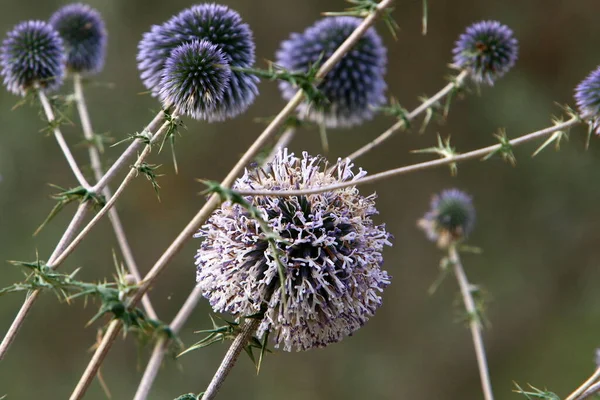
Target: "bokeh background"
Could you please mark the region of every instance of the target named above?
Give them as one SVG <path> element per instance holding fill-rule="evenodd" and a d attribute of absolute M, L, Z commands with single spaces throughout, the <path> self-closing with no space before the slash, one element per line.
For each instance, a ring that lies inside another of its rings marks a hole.
<path fill-rule="evenodd" d="M 579 127 L 557 154 L 552 148 L 532 159 L 533 143 L 517 149 L 518 166 L 514 168 L 498 159 L 462 164 L 455 179 L 444 168 L 401 177 L 363 188 L 364 193 L 378 191 L 379 222 L 385 222 L 395 237 L 394 247 L 385 250 L 385 266 L 394 279 L 376 316 L 354 336 L 328 348 L 301 353 L 276 352 L 268 356 L 258 377 L 250 360 L 243 357 L 222 389 L 222 399 L 477 399 L 482 397 L 470 333 L 462 321 L 457 284 L 449 278 L 434 296 L 427 295 L 428 286 L 437 278 L 441 253 L 415 228 L 415 221 L 426 211 L 432 193 L 456 186 L 473 194 L 479 219 L 470 244 L 483 248 L 483 254 L 463 257 L 468 276 L 487 292 L 489 328 L 484 333 L 496 399 L 516 399 L 512 381 L 549 388 L 563 397 L 592 373 L 600 329 L 599 259 L 600 141 L 593 137 L 589 150 L 585 151 L 585 128 Z M 418 96 L 432 94 L 445 85 L 453 42 L 468 24 L 481 19 L 497 19 L 513 28 L 520 42 L 520 57 L 515 69 L 493 86 L 454 102 L 446 123 L 431 125 L 425 134 L 401 133 L 357 163 L 368 171 L 375 172 L 428 159 L 408 151 L 433 146 L 436 134 L 450 135 L 460 152 L 495 143 L 492 134 L 503 126 L 511 137 L 548 126 L 552 115 L 562 113 L 556 103 L 573 105 L 573 87 L 600 63 L 597 0 L 569 2 L 556 0 L 503 1 L 429 0 L 429 34 L 421 36 L 421 0 L 398 1 L 394 15 L 402 28 L 395 42 L 381 23 L 377 27 L 389 48 L 388 90 L 409 110 L 418 105 Z M 283 105 L 275 83 L 262 82 L 261 95 L 246 115 L 232 121 L 211 125 L 188 120 L 176 147 L 181 172 L 174 174 L 168 152 L 150 158 L 162 168 L 160 203 L 146 179 L 140 176 L 117 204 L 139 265 L 145 272 L 204 202 L 196 178 L 221 179 L 264 127 L 254 119 L 274 115 Z M 9 260 L 47 259 L 76 207 L 71 204 L 35 238 L 31 235 L 53 206 L 50 183 L 71 188 L 75 182 L 53 139 L 44 134 L 36 106 L 11 109 L 19 99 L 0 90 L 0 259 Z M 97 304 L 63 304 L 48 292 L 39 300 L 0 368 L 0 397 L 66 399 L 89 360 L 99 324 L 83 327 L 96 311 Z M 110 36 L 106 68 L 86 91 L 95 130 L 120 139 L 143 128 L 160 105 L 151 97 L 143 94 L 135 63 L 136 46 L 143 32 L 193 3 L 184 0 L 89 0 L 104 16 Z M 280 41 L 321 17 L 319 12 L 343 9 L 348 4 L 340 0 L 224 0 L 226 4 L 239 11 L 255 32 L 260 67 L 263 59 L 272 59 Z M 164 363 L 150 399 L 170 399 L 187 392 L 200 392 L 206 387 L 227 347 L 217 345 Z M 184 247 L 150 294 L 159 315 L 169 322 L 194 285 L 193 257 L 199 243 L 194 239 Z M 115 400 L 132 398 L 151 349 L 137 347 L 131 338 L 118 341 L 101 370 Z M 102 222 L 62 267 L 63 272 L 82 267 L 79 277 L 93 281 L 113 276 L 112 250 L 117 248 L 108 220 Z M 1 0 L 0 31 L 5 32 L 24 19 L 46 19 L 65 1 Z M 382 115 L 363 127 L 344 131 L 330 131 L 331 159 L 348 154 L 394 123 Z M 200 338 L 193 331 L 210 327 L 208 305 L 201 301 L 180 337 L 189 345 Z M 0 298 L 0 333 L 6 331 L 24 297 L 19 293 Z M 291 145 L 294 151 L 321 151 L 317 131 L 300 131 Z M 78 123 L 63 129 L 81 164 L 88 166 Z M 0 270 L 1 287 L 23 278 L 16 268 L 4 262 Z M 85 398 L 106 399 L 96 380 Z M 106 150 L 106 160 L 114 160 L 124 145 Z"/>

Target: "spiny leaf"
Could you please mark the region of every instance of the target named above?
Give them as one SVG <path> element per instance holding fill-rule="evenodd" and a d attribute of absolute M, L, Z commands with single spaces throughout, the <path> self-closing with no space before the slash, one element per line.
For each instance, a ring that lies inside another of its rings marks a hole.
<path fill-rule="evenodd" d="M 409 117 L 409 113 L 406 109 L 401 106 L 396 98 L 392 97 L 389 102 L 389 106 L 380 107 L 377 109 L 387 115 L 397 118 L 399 120 L 403 121 L 405 129 L 410 129 L 411 125 Z"/>
<path fill-rule="evenodd" d="M 157 177 L 163 176 L 163 174 L 156 174 L 155 171 L 162 166 L 159 165 L 150 164 L 146 162 L 142 162 L 142 163 L 136 166 L 134 164 L 133 168 L 135 168 L 137 172 L 142 174 L 146 176 L 146 178 L 150 181 L 159 201 L 160 201 L 160 193 L 159 191 L 160 187 L 157 181 Z"/>
<path fill-rule="evenodd" d="M 482 161 L 488 160 L 495 155 L 498 154 L 501 156 L 504 161 L 509 162 L 512 166 L 516 166 L 516 157 L 514 156 L 512 143 L 510 143 L 510 139 L 508 138 L 504 129 L 500 129 L 498 134 L 493 135 L 500 141 L 500 147 L 497 149 L 491 152 L 482 159 Z"/>
<path fill-rule="evenodd" d="M 555 393 L 543 390 L 537 389 L 531 385 L 527 385 L 534 391 L 526 391 L 519 386 L 516 382 L 513 382 L 516 388 L 513 392 L 524 395 L 528 400 L 538 399 L 553 400 L 561 400 Z"/>
<path fill-rule="evenodd" d="M 351 16 L 364 18 L 376 12 L 379 3 L 374 0 L 345 0 L 351 4 L 356 5 L 348 8 L 344 11 L 338 12 L 324 12 L 323 15 L 330 16 Z M 382 18 L 393 37 L 397 40 L 396 32 L 399 30 L 399 26 L 392 16 L 393 8 L 386 8 L 383 12 Z"/>
<path fill-rule="evenodd" d="M 412 153 L 421 154 L 425 154 L 429 153 L 434 154 L 438 154 L 441 158 L 446 159 L 451 159 L 460 154 L 455 151 L 455 148 L 450 145 L 450 136 L 445 140 L 442 139 L 440 135 L 438 135 L 438 141 L 437 146 L 432 147 L 424 149 L 417 150 L 413 150 Z M 456 175 L 458 170 L 457 167 L 457 163 L 453 162 L 449 164 L 452 177 Z"/>

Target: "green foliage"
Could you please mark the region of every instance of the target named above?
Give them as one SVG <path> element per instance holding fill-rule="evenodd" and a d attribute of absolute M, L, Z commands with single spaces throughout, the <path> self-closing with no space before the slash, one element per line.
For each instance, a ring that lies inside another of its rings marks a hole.
<path fill-rule="evenodd" d="M 70 189 L 66 189 L 56 185 L 51 184 L 49 185 L 60 190 L 61 191 L 51 197 L 57 201 L 57 203 L 46 218 L 36 230 L 34 236 L 38 234 L 66 205 L 76 201 L 80 203 L 90 202 L 91 206 L 96 210 L 102 209 L 106 203 L 104 196 L 100 194 L 91 192 L 81 186 Z"/>
<path fill-rule="evenodd" d="M 164 175 L 160 174 L 156 174 L 156 170 L 162 166 L 159 165 L 150 164 L 146 162 L 143 162 L 137 166 L 133 166 L 137 172 L 142 174 L 146 176 L 146 177 L 150 182 L 156 194 L 159 201 L 160 201 L 160 195 L 159 191 L 160 187 L 157 181 L 158 176 L 159 177 Z"/>
<path fill-rule="evenodd" d="M 442 139 L 440 135 L 438 135 L 438 141 L 437 145 L 429 148 L 417 150 L 413 150 L 412 153 L 421 154 L 426 154 L 428 153 L 437 154 L 443 159 L 451 159 L 460 154 L 456 152 L 455 148 L 450 145 L 450 136 L 445 140 Z M 457 163 L 452 161 L 449 165 L 452 177 L 456 175 L 458 171 Z"/>
<path fill-rule="evenodd" d="M 498 134 L 493 135 L 499 140 L 500 147 L 487 155 L 481 160 L 485 161 L 491 158 L 496 155 L 500 155 L 504 161 L 509 162 L 512 166 L 516 166 L 516 157 L 514 156 L 512 143 L 510 143 L 510 139 L 508 138 L 504 129 L 500 129 Z"/>
<path fill-rule="evenodd" d="M 338 12 L 325 12 L 324 15 L 329 16 L 351 16 L 364 18 L 376 12 L 379 2 L 374 0 L 346 0 L 349 4 L 354 4 L 354 6 L 348 8 L 344 11 Z M 382 18 L 394 39 L 398 39 L 396 33 L 399 29 L 399 26 L 392 16 L 393 8 L 386 8 L 382 13 Z M 426 12 L 424 13 L 424 22 L 426 19 Z M 426 10 L 426 4 L 424 1 L 424 10 Z M 426 22 L 423 29 L 426 31 Z"/>
<path fill-rule="evenodd" d="M 212 315 L 209 315 L 213 325 L 212 329 L 195 332 L 208 335 L 182 352 L 177 356 L 179 357 L 192 351 L 204 348 L 217 343 L 222 343 L 228 340 L 233 340 L 242 332 L 242 327 L 241 322 L 229 321 L 217 316 L 219 320 L 223 321 L 223 325 L 218 325 Z M 244 346 L 244 350 L 255 365 L 258 373 L 260 370 L 265 353 L 272 352 L 267 348 L 268 338 L 267 332 L 261 340 L 254 336 L 249 339 L 248 343 Z M 264 317 L 262 312 L 255 315 L 246 317 L 246 318 L 261 319 Z M 260 356 L 256 359 L 254 352 L 257 348 Z"/>
<path fill-rule="evenodd" d="M 307 72 L 297 71 L 290 71 L 272 62 L 268 62 L 268 69 L 245 68 L 237 67 L 231 67 L 232 70 L 254 75 L 264 79 L 274 81 L 278 80 L 285 81 L 296 87 L 302 91 L 305 97 L 306 102 L 314 105 L 318 107 L 328 103 L 328 99 L 317 87 L 318 83 L 317 76 L 322 59 L 322 55 L 315 63 L 309 66 Z"/>
<path fill-rule="evenodd" d="M 554 400 L 560 400 L 559 396 L 552 392 L 547 391 L 538 389 L 530 385 L 528 385 L 532 391 L 528 391 L 524 390 L 515 382 L 514 383 L 516 389 L 513 390 L 513 392 L 523 395 L 526 399 L 531 400 L 537 399 Z"/>

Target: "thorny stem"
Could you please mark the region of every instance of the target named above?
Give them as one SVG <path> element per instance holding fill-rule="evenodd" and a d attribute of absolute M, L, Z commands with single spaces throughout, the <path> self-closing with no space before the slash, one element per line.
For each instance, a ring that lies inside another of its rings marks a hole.
<path fill-rule="evenodd" d="M 80 204 L 76 212 L 48 261 L 46 265 L 52 268 L 57 268 L 61 262 L 56 262 L 59 257 L 64 251 L 70 241 L 75 235 L 80 225 L 81 225 L 90 206 L 88 201 Z M 16 337 L 19 330 L 39 295 L 40 290 L 35 290 L 27 297 L 10 327 L 0 344 L 0 361 L 3 359 L 8 349 Z M 162 110 L 144 130 L 151 133 L 157 128 L 157 124 L 162 121 L 164 115 Z M 126 151 L 131 156 L 135 155 L 135 152 L 127 151 L 131 148 L 139 145 L 140 140 L 136 139 Z M 117 162 L 125 163 L 129 160 L 121 156 Z M 114 172 L 111 178 L 114 178 L 118 168 L 113 168 Z M 114 202 L 117 198 L 115 194 L 110 201 Z M 98 190 L 99 183 L 91 191 Z"/>
<path fill-rule="evenodd" d="M 206 220 L 220 204 L 220 199 L 218 195 L 212 194 L 205 204 L 180 233 L 156 262 L 140 284 L 139 288 L 130 299 L 130 306 L 135 306 L 163 271 L 168 263 Z M 304 100 L 304 95 L 300 89 L 296 94 L 271 122 L 240 159 L 221 183 L 222 187 L 230 187 L 236 178 L 252 160 L 260 150 L 267 144 L 270 139 Z M 363 21 L 355 30 L 321 67 L 316 75 L 317 82 L 323 79 L 336 63 L 347 53 L 375 22 L 382 12 L 392 4 L 394 0 L 382 0 L 374 11 L 366 17 Z M 95 352 L 107 352 L 118 333 L 119 329 L 104 334 L 101 345 Z M 94 374 L 84 373 L 79 383 L 87 389 L 93 378 Z M 99 363 L 103 358 L 95 354 L 90 363 Z M 193 291 L 188 300 L 194 299 L 199 296 L 198 291 Z M 88 369 L 96 371 L 99 365 Z M 195 303 L 192 301 L 186 301 L 185 305 Z"/>
<path fill-rule="evenodd" d="M 75 249 L 106 213 L 111 209 L 125 189 L 138 174 L 138 168 L 151 151 L 151 146 L 162 138 L 168 129 L 171 122 L 166 121 L 153 137 L 148 145 L 147 145 L 139 156 L 136 162 L 124 179 L 112 197 L 108 200 L 104 206 L 81 231 L 73 240 L 69 245 L 60 255 L 52 266 L 61 264 Z"/>
<path fill-rule="evenodd" d="M 406 127 L 406 123 L 412 120 L 430 108 L 454 90 L 462 85 L 468 75 L 468 71 L 462 71 L 453 81 L 449 83 L 432 97 L 428 99 L 411 112 L 406 115 L 405 118 L 400 120 L 372 141 L 365 145 L 348 156 L 348 159 L 355 160 L 381 144 L 391 137 L 401 129 Z"/>
<path fill-rule="evenodd" d="M 99 149 L 92 143 L 94 135 L 83 91 L 82 78 L 80 74 L 76 73 L 73 78 L 74 84 L 75 100 L 80 118 L 83 132 L 85 138 L 89 143 L 88 150 L 92 169 L 97 182 L 101 180 L 104 174 Z M 116 207 L 111 207 L 108 212 L 108 216 L 112 226 L 118 243 L 128 269 L 135 279 L 136 283 L 141 280 L 141 276 L 131 248 L 127 238 Z M 155 311 L 148 297 L 144 296 L 142 303 L 149 317 L 153 319 L 158 319 Z M 112 196 L 110 187 L 106 186 L 101 190 L 106 200 L 110 200 Z"/>
<path fill-rule="evenodd" d="M 600 368 L 597 368 L 593 374 L 581 385 L 564 400 L 575 400 L 579 398 L 583 394 L 587 395 L 586 391 L 592 387 L 600 378 Z"/>
<path fill-rule="evenodd" d="M 201 400 L 213 400 L 216 396 L 219 390 L 229 373 L 233 368 L 240 354 L 260 324 L 260 319 L 249 319 L 246 320 L 241 332 L 236 337 L 232 343 L 221 363 L 210 383 L 203 395 Z"/>
<path fill-rule="evenodd" d="M 449 157 L 415 164 L 390 170 L 375 174 L 359 179 L 330 185 L 307 189 L 283 191 L 267 190 L 246 190 L 238 191 L 237 193 L 244 196 L 269 196 L 280 197 L 301 196 L 333 191 L 349 187 L 358 186 L 373 183 L 396 176 L 437 167 L 483 157 L 501 149 L 502 144 L 494 145 Z M 524 135 L 509 141 L 511 146 L 516 146 L 534 140 L 571 127 L 582 122 L 578 117 L 573 117 L 567 121 L 554 126 Z"/>
<path fill-rule="evenodd" d="M 157 375 L 163 359 L 169 347 L 169 340 L 165 336 L 161 336 L 156 343 L 149 361 L 135 395 L 134 400 L 145 400 L 150 392 L 153 383 Z M 169 326 L 174 335 L 177 335 L 182 327 L 189 317 L 191 313 L 195 308 L 201 297 L 201 291 L 199 287 L 195 286 L 191 293 Z"/>
<path fill-rule="evenodd" d="M 470 328 L 477 359 L 482 388 L 485 400 L 493 400 L 493 396 L 488 367 L 486 358 L 486 354 L 483 342 L 481 325 L 477 315 L 477 311 L 474 300 L 472 296 L 472 287 L 468 280 L 463 268 L 458 252 L 455 245 L 449 246 L 449 259 L 453 266 L 454 272 L 461 290 L 463 301 L 468 315 Z"/>
<path fill-rule="evenodd" d="M 59 145 L 65 157 L 79 184 L 85 189 L 89 191 L 91 188 L 89 184 L 83 175 L 66 142 L 58 126 L 53 126 L 52 130 L 57 142 Z M 56 121 L 55 116 L 49 101 L 43 90 L 38 90 L 38 95 L 43 108 L 49 123 L 54 124 Z"/>

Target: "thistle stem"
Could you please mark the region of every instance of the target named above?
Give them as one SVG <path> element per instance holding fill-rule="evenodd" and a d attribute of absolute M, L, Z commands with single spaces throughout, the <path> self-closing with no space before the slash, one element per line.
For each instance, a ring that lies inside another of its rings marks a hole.
<path fill-rule="evenodd" d="M 75 235 L 79 227 L 82 223 L 89 208 L 89 203 L 85 202 L 80 204 L 76 212 L 49 259 L 46 264 L 48 267 L 55 268 L 67 257 L 62 254 L 68 248 L 73 250 L 74 246 L 67 247 L 67 245 Z M 27 297 L 10 327 L 0 344 L 0 361 L 3 359 L 8 349 L 12 343 L 39 295 L 39 290 L 35 290 Z M 145 131 L 152 132 L 157 128 L 157 124 L 162 121 L 164 115 L 161 111 L 146 128 Z M 126 151 L 130 157 L 135 155 L 135 151 L 130 151 L 131 148 L 139 145 L 140 140 L 136 139 Z M 112 168 L 113 174 L 110 178 L 105 180 L 106 183 L 116 176 L 119 168 Z M 128 158 L 120 157 L 117 161 L 123 165 L 128 162 Z M 103 188 L 99 183 L 89 191 L 95 192 Z M 117 193 L 109 200 L 113 205 L 117 198 Z M 106 212 L 108 204 L 100 211 Z M 78 237 L 82 240 L 81 233 Z"/>
<path fill-rule="evenodd" d="M 364 155 L 390 138 L 397 132 L 406 127 L 407 122 L 411 121 L 434 105 L 454 90 L 463 84 L 468 75 L 468 71 L 462 71 L 456 78 L 433 96 L 425 101 L 411 112 L 405 115 L 405 118 L 400 120 L 372 141 L 365 145 L 348 156 L 349 159 L 354 160 Z"/>
<path fill-rule="evenodd" d="M 168 263 L 191 238 L 193 234 L 209 217 L 219 205 L 221 200 L 217 194 L 212 194 L 205 204 L 185 227 L 161 256 L 141 282 L 139 287 L 130 300 L 130 306 L 135 306 L 149 289 L 164 270 Z M 300 89 L 296 94 L 272 121 L 244 154 L 220 184 L 224 187 L 230 187 L 236 178 L 268 142 L 290 115 L 295 112 L 304 99 L 303 93 Z M 394 0 L 382 0 L 374 11 L 366 17 L 363 21 L 355 30 L 320 68 L 316 75 L 317 82 L 321 81 L 326 75 L 358 41 L 375 22 L 382 12 L 392 4 Z M 96 352 L 108 352 L 120 328 L 120 323 L 119 328 L 105 334 L 99 347 Z M 95 354 L 90 363 L 97 363 L 104 358 Z M 79 382 L 93 379 L 93 375 L 84 374 Z M 193 298 L 197 296 L 195 291 L 189 296 Z M 90 386 L 88 381 L 85 387 Z"/>
<path fill-rule="evenodd" d="M 592 387 L 600 378 L 600 368 L 597 368 L 593 374 L 581 385 L 564 400 L 574 400 L 579 398 L 582 394 L 586 394 L 586 391 Z"/>
<path fill-rule="evenodd" d="M 91 187 L 83 175 L 66 142 L 58 126 L 53 126 L 52 130 L 56 140 L 64 155 L 79 184 L 87 191 L 91 191 Z M 46 95 L 42 90 L 38 90 L 38 95 L 48 121 L 51 125 L 56 122 L 54 113 Z"/>
<path fill-rule="evenodd" d="M 389 170 L 368 176 L 360 179 L 314 188 L 299 190 L 280 191 L 270 190 L 246 190 L 238 191 L 237 193 L 244 196 L 270 196 L 279 197 L 302 196 L 333 191 L 345 188 L 374 183 L 383 180 L 396 176 L 456 163 L 478 158 L 481 158 L 501 149 L 502 144 L 498 144 L 486 147 L 461 154 Z M 578 117 L 573 117 L 567 121 L 554 126 L 524 135 L 509 141 L 511 146 L 516 146 L 551 134 L 555 132 L 569 128 L 581 122 Z"/>
<path fill-rule="evenodd" d="M 583 400 L 588 398 L 600 392 L 600 382 L 597 382 L 592 385 L 582 394 L 578 397 L 576 397 L 576 400 Z"/>
<path fill-rule="evenodd" d="M 260 324 L 260 320 L 256 319 L 250 319 L 246 320 L 241 332 L 236 337 L 227 352 L 209 385 L 203 395 L 201 400 L 213 400 L 216 396 L 218 392 L 228 375 L 235 365 L 242 351 Z"/>
<path fill-rule="evenodd" d="M 469 319 L 469 324 L 472 336 L 478 364 L 482 388 L 485 400 L 493 400 L 493 396 L 488 367 L 486 358 L 486 354 L 483 342 L 481 325 L 477 315 L 477 311 L 471 290 L 471 286 L 464 271 L 459 255 L 455 245 L 449 246 L 449 258 L 453 266 L 454 272 L 461 290 L 463 300 Z"/>
<path fill-rule="evenodd" d="M 81 74 L 74 74 L 74 84 L 75 100 L 80 118 L 83 132 L 85 138 L 89 143 L 88 150 L 92 169 L 97 182 L 101 180 L 104 174 L 99 150 L 93 143 L 94 135 L 84 95 Z M 108 212 L 108 216 L 122 254 L 128 269 L 135 279 L 136 283 L 141 280 L 141 276 L 131 248 L 128 240 L 118 212 L 115 207 L 111 207 Z M 144 296 L 142 303 L 146 312 L 151 319 L 158 319 L 157 315 L 148 297 Z M 106 200 L 110 200 L 112 196 L 111 191 L 107 184 L 101 191 Z"/>

